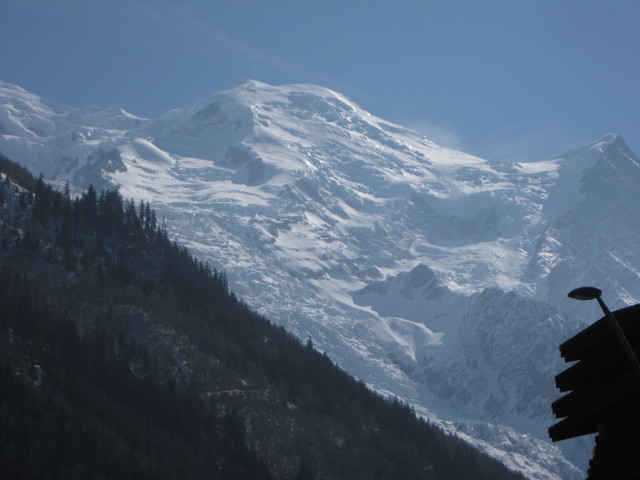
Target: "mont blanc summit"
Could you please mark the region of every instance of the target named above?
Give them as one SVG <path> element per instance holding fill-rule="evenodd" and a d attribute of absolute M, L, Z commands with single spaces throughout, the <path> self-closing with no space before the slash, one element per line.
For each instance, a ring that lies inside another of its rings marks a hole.
<path fill-rule="evenodd" d="M 550 405 L 557 396 L 552 377 L 563 369 L 557 346 L 599 313 L 585 305 L 578 311 L 564 299 L 565 292 L 584 283 L 606 286 L 606 297 L 615 308 L 640 301 L 640 214 L 640 160 L 614 133 L 558 156 L 531 163 L 499 163 L 438 146 L 423 135 L 372 115 L 339 93 L 314 85 L 272 86 L 249 79 L 188 106 L 146 120 L 115 106 L 74 108 L 50 102 L 11 84 L 0 83 L 0 152 L 59 186 L 68 181 L 73 188 L 119 188 L 124 197 L 149 200 L 177 240 L 187 245 L 197 256 L 226 271 L 233 290 L 254 308 L 329 354 L 334 361 L 379 392 L 401 397 L 438 422 L 535 479 L 579 478 L 591 447 L 572 443 L 549 445 L 545 431 L 553 422 Z"/>

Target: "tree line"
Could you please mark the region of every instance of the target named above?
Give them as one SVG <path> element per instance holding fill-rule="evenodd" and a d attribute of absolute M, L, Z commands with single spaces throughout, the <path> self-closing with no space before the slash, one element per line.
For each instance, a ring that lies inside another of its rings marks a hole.
<path fill-rule="evenodd" d="M 117 190 L 97 192 L 91 187 L 74 198 L 67 187 L 62 193 L 1 156 L 0 171 L 4 177 L 0 186 L 0 346 L 0 380 L 3 394 L 0 400 L 0 477 L 5 478 L 200 478 L 502 479 L 523 478 L 420 417 L 405 402 L 380 396 L 336 366 L 327 356 L 253 311 L 230 291 L 225 274 L 198 260 L 174 241 L 147 202 L 123 199 Z"/>

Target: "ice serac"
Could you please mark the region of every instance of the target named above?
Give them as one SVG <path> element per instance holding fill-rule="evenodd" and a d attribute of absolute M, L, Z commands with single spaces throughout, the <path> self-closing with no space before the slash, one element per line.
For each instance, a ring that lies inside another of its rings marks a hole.
<path fill-rule="evenodd" d="M 422 413 L 534 479 L 580 479 L 591 451 L 588 442 L 547 443 L 546 429 L 554 422 L 549 406 L 557 396 L 552 377 L 563 369 L 556 346 L 583 326 L 580 320 L 598 318 L 594 305 L 571 305 L 564 300 L 565 292 L 584 283 L 602 286 L 612 307 L 636 302 L 640 290 L 639 219 L 640 161 L 615 134 L 552 159 L 531 163 L 497 163 L 438 146 L 423 135 L 370 114 L 339 93 L 314 85 L 272 86 L 249 79 L 191 105 L 145 120 L 113 106 L 78 108 L 57 105 L 14 86 L 0 83 L 0 151 L 55 183 L 70 182 L 79 188 L 117 186 L 126 197 L 149 200 L 177 238 L 214 266 L 226 269 L 233 289 L 260 312 L 327 352 L 337 363 L 381 393 L 402 397 Z"/>

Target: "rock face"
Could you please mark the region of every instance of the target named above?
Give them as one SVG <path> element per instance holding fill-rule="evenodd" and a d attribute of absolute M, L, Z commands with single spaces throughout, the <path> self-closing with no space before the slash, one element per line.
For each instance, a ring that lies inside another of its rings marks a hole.
<path fill-rule="evenodd" d="M 340 365 L 378 391 L 402 397 L 433 418 L 535 478 L 579 478 L 591 448 L 568 443 L 558 448 L 547 443 L 546 429 L 553 423 L 549 403 L 558 397 L 552 379 L 563 367 L 556 346 L 583 326 L 582 321 L 599 318 L 597 305 L 571 303 L 564 297 L 571 288 L 587 283 L 601 286 L 612 309 L 638 302 L 640 287 L 640 214 L 640 161 L 616 134 L 549 160 L 533 163 L 496 163 L 440 147 L 418 133 L 373 116 L 336 92 L 313 85 L 272 86 L 249 80 L 196 103 L 146 121 L 114 106 L 76 109 L 54 104 L 10 84 L 0 83 L 0 151 L 58 185 L 118 187 L 124 196 L 149 200 L 179 241 L 218 268 L 226 268 L 232 289 L 263 314 L 326 351 Z"/>

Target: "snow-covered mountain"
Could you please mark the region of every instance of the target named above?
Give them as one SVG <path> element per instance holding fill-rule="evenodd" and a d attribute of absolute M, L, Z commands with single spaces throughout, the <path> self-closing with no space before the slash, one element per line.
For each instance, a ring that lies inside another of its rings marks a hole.
<path fill-rule="evenodd" d="M 215 266 L 226 269 L 233 289 L 255 308 L 329 354 L 340 365 L 378 391 L 402 397 L 448 428 L 536 479 L 578 478 L 591 451 L 586 441 L 548 445 L 546 431 L 553 422 L 549 404 L 558 396 L 552 379 L 563 367 L 557 346 L 598 314 L 597 305 L 569 303 L 564 297 L 571 288 L 584 284 L 599 285 L 612 309 L 637 302 L 640 295 L 640 215 L 640 160 L 613 134 L 549 160 L 533 163 L 497 163 L 438 146 L 418 133 L 375 117 L 336 92 L 313 85 L 272 86 L 247 80 L 196 103 L 147 120 L 135 116 L 115 106 L 75 108 L 51 103 L 18 87 L 0 82 L 0 152 L 54 183 L 96 188 L 119 187 L 124 196 L 149 200 L 178 240 Z"/>

